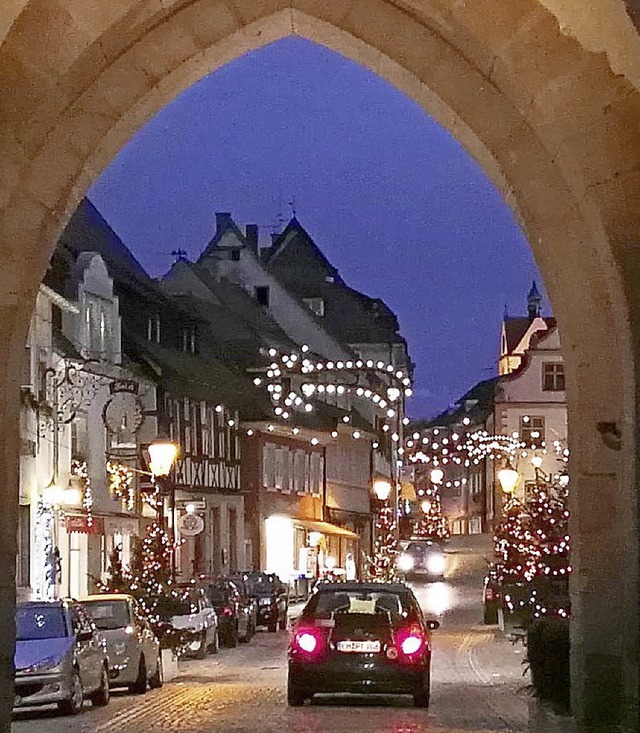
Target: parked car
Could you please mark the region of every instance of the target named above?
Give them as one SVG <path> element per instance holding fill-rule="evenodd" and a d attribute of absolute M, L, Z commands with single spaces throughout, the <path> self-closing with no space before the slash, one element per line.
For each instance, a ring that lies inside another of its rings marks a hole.
<path fill-rule="evenodd" d="M 408 542 L 406 548 L 398 555 L 397 566 L 398 570 L 407 578 L 421 578 L 429 580 L 439 580 L 443 578 L 446 568 L 446 557 L 442 546 L 438 543 L 428 540 L 413 540 Z"/>
<path fill-rule="evenodd" d="M 208 597 L 204 587 L 189 583 L 174 586 L 174 591 L 177 595 L 168 595 L 160 598 L 154 608 L 160 619 L 182 633 L 187 652 L 194 654 L 196 658 L 201 659 L 205 657 L 207 652 L 215 654 L 219 648 L 219 640 L 218 617 Z"/>
<path fill-rule="evenodd" d="M 235 573 L 227 576 L 235 585 L 239 592 L 247 613 L 253 633 L 255 633 L 258 623 L 258 607 L 257 598 L 252 594 L 250 584 L 243 574 Z"/>
<path fill-rule="evenodd" d="M 298 706 L 318 693 L 356 693 L 361 694 L 412 695 L 415 706 L 428 707 L 430 699 L 431 632 L 439 626 L 439 621 L 426 620 L 411 589 L 403 583 L 351 582 L 320 583 L 295 623 L 288 654 L 287 698 L 289 705 Z"/>
<path fill-rule="evenodd" d="M 208 596 L 218 616 L 220 642 L 230 647 L 236 647 L 239 640 L 249 641 L 255 632 L 255 625 L 249 604 L 243 599 L 237 586 L 233 581 L 221 578 L 210 580 L 206 587 Z"/>
<path fill-rule="evenodd" d="M 163 687 L 163 672 L 160 645 L 148 622 L 141 613 L 136 600 L 129 594 L 105 594 L 88 596 L 79 602 L 89 612 L 95 624 L 106 640 L 109 659 L 109 670 L 111 687 L 127 686 L 132 693 L 145 694 L 148 685 L 152 688 Z"/>
<path fill-rule="evenodd" d="M 275 632 L 279 628 L 283 631 L 287 626 L 288 600 L 288 587 L 274 574 L 255 571 L 242 573 L 249 592 L 257 601 L 257 625 L 267 626 L 269 632 Z"/>
<path fill-rule="evenodd" d="M 18 603 L 15 616 L 16 646 L 14 658 L 15 670 L 15 708 L 56 703 L 63 714 L 77 714 L 88 697 L 95 706 L 106 706 L 110 700 L 109 671 L 106 642 L 97 629 L 91 618 L 76 601 L 68 599 L 58 601 Z"/>

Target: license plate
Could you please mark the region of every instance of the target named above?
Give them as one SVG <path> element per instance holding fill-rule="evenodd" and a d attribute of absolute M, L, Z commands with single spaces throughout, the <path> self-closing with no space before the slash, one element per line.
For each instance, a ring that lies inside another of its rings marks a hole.
<path fill-rule="evenodd" d="M 373 653 L 380 652 L 381 646 L 380 641 L 376 640 L 377 641 L 343 641 L 337 642 L 336 647 L 339 652 Z"/>

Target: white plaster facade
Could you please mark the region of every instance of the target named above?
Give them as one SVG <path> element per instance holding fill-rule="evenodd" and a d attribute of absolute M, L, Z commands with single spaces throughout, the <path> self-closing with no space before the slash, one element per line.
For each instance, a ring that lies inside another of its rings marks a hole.
<path fill-rule="evenodd" d="M 524 495 L 527 483 L 535 481 L 535 469 L 531 462 L 533 456 L 539 456 L 542 460 L 541 470 L 546 474 L 556 474 L 565 466 L 563 453 L 568 444 L 566 395 L 564 385 L 564 369 L 559 330 L 554 327 L 549 329 L 543 319 L 537 318 L 526 333 L 527 344 L 523 348 L 520 366 L 501 379 L 495 399 L 494 418 L 496 433 L 507 435 L 518 434 L 524 441 L 529 434 L 532 440 L 527 440 L 527 447 L 518 454 L 514 467 L 522 474 L 522 480 L 516 490 L 521 499 Z M 538 321 L 542 322 L 538 331 L 534 330 Z M 496 471 L 503 466 L 495 465 Z"/>

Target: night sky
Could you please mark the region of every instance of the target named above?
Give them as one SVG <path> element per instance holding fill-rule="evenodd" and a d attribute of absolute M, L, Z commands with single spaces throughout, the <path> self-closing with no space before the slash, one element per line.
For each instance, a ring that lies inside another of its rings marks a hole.
<path fill-rule="evenodd" d="M 162 275 L 172 263 L 171 250 L 184 249 L 194 260 L 215 232 L 215 211 L 230 211 L 239 225 L 258 223 L 267 243 L 275 227 L 279 231 L 295 210 L 297 217 L 349 285 L 372 296 L 381 297 L 397 314 L 416 366 L 415 394 L 408 407 L 414 418 L 435 415 L 480 380 L 495 375 L 500 325 L 506 303 L 510 315 L 526 315 L 526 294 L 534 278 L 543 287 L 529 247 L 510 210 L 473 159 L 415 103 L 372 73 L 331 51 L 298 38 L 289 38 L 244 56 L 201 80 L 165 108 L 132 139 L 89 191 L 89 197 L 151 275 Z"/>

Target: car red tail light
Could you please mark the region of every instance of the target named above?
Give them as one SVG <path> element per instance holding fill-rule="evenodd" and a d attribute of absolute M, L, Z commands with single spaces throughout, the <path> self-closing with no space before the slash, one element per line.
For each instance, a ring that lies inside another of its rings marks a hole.
<path fill-rule="evenodd" d="M 397 645 L 405 658 L 414 659 L 420 657 L 426 646 L 426 640 L 421 628 L 418 625 L 400 630 L 397 634 Z"/>
<path fill-rule="evenodd" d="M 324 641 L 321 633 L 318 629 L 312 628 L 303 628 L 297 629 L 294 635 L 293 644 L 295 649 L 309 656 L 314 656 L 322 651 Z"/>

